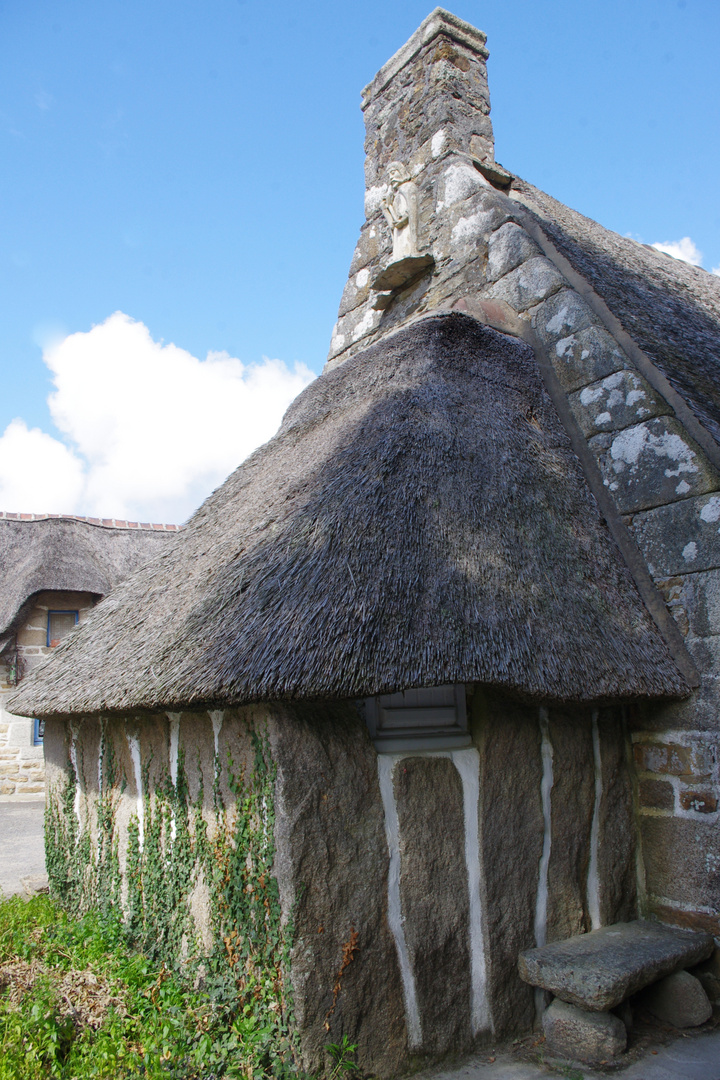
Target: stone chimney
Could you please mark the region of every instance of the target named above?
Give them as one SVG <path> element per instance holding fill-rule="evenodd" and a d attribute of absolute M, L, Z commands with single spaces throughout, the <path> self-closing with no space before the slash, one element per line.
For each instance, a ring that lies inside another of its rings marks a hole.
<path fill-rule="evenodd" d="M 461 203 L 468 212 L 467 199 L 483 189 L 506 188 L 512 177 L 495 163 L 486 62 L 488 56 L 485 34 L 440 7 L 429 15 L 409 40 L 383 67 L 362 93 L 366 129 L 365 200 L 366 218 L 352 263 L 327 361 L 332 367 L 413 316 L 439 306 L 443 283 L 461 268 L 452 264 L 468 260 L 458 248 L 458 239 L 469 239 L 470 225 L 463 225 L 454 207 Z M 476 243 L 471 254 L 483 260 Z"/>
<path fill-rule="evenodd" d="M 495 160 L 486 65 L 488 54 L 485 34 L 441 8 L 436 8 L 406 43 L 380 70 L 362 94 L 362 108 L 365 115 L 366 187 L 370 200 L 377 188 L 385 183 L 385 171 L 390 161 L 402 159 L 415 177 L 429 163 L 452 151 L 473 155 L 480 161 Z"/>

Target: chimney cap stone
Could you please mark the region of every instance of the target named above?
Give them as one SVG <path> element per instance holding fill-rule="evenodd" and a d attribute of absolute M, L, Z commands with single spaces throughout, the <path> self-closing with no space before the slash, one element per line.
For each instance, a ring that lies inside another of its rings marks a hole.
<path fill-rule="evenodd" d="M 394 76 L 426 45 L 442 32 L 461 44 L 477 52 L 484 61 L 489 55 L 486 45 L 486 35 L 475 27 L 443 8 L 437 7 L 426 18 L 403 46 L 386 62 L 373 79 L 362 91 L 362 106 L 363 112 L 375 96 L 383 90 Z"/>

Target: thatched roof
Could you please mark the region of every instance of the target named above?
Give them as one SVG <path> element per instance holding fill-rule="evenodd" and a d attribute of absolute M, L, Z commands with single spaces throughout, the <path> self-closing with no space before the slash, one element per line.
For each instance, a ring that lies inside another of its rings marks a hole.
<path fill-rule="evenodd" d="M 240 466 L 151 564 L 121 584 L 17 691 L 11 707 L 38 715 L 287 699 L 352 698 L 416 686 L 463 682 L 496 684 L 538 698 L 590 700 L 683 694 L 687 690 L 603 522 L 563 427 L 544 389 L 531 348 L 464 315 L 446 314 L 423 319 L 319 377 L 291 406 L 277 435 Z"/>
<path fill-rule="evenodd" d="M 602 298 L 633 339 L 650 357 L 691 409 L 700 423 L 720 443 L 720 277 L 613 232 L 561 203 L 519 178 L 513 178 L 513 190 L 533 212 L 550 240 Z"/>
<path fill-rule="evenodd" d="M 164 547 L 176 531 L 176 527 L 125 522 L 105 525 L 99 520 L 57 515 L 2 514 L 0 520 L 0 649 L 13 633 L 37 593 L 50 590 L 92 593 L 104 597 L 120 581 L 145 563 Z"/>

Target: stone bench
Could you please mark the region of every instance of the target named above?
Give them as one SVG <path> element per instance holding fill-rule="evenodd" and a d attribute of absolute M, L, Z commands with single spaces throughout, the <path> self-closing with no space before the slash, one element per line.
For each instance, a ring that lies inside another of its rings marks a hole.
<path fill-rule="evenodd" d="M 546 1011 L 543 1024 L 548 1044 L 558 1052 L 588 1062 L 614 1057 L 626 1047 L 626 1033 L 623 1021 L 609 1012 L 640 991 L 668 977 L 677 978 L 675 974 L 708 958 L 715 948 L 712 936 L 706 933 L 677 929 L 656 922 L 638 921 L 617 924 L 520 953 L 519 976 L 530 985 L 551 992 L 557 1000 Z M 683 993 L 694 992 L 700 996 L 697 1024 L 709 1018 L 712 1010 L 700 983 L 684 973 Z"/>

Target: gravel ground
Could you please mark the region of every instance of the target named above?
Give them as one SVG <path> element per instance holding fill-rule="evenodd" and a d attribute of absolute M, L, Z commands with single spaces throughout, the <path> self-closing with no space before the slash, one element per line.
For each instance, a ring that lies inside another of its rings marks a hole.
<path fill-rule="evenodd" d="M 558 1062 L 541 1065 L 519 1059 L 517 1054 L 506 1048 L 500 1048 L 495 1052 L 485 1051 L 443 1070 L 429 1070 L 417 1075 L 413 1080 L 549 1080 L 553 1077 L 577 1080 L 670 1080 L 720 1080 L 720 1031 L 717 1027 L 676 1038 L 654 1050 L 647 1048 L 636 1054 L 632 1054 L 630 1062 L 625 1066 L 619 1064 L 600 1070 L 584 1066 Z"/>

